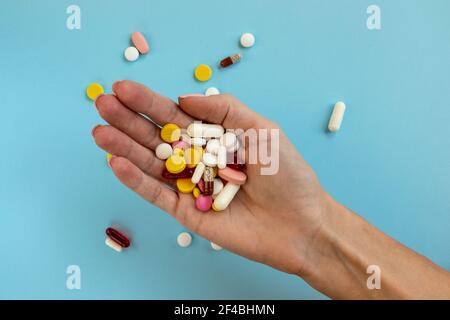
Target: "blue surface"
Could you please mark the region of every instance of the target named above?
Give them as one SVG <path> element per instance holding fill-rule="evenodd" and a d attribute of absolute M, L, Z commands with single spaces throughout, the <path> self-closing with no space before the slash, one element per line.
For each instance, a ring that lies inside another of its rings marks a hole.
<path fill-rule="evenodd" d="M 172 98 L 184 93 L 199 92 L 212 85 L 234 94 L 256 110 L 278 122 L 317 172 L 322 183 L 331 194 L 386 232 L 446 268 L 450 269 L 450 187 L 450 78 L 450 1 L 376 0 L 382 11 L 382 31 L 368 31 L 366 8 L 374 2 L 349 0 L 307 1 L 236 0 L 146 1 L 34 1 L 2 0 L 0 14 L 0 106 L 2 111 L 0 177 L 0 298 L 290 298 L 311 299 L 324 297 L 300 280 L 227 252 L 213 252 L 208 241 L 196 236 L 190 249 L 177 248 L 176 235 L 183 230 L 176 221 L 145 202 L 118 183 L 106 165 L 104 152 L 96 147 L 90 135 L 91 128 L 101 120 L 83 92 L 90 82 L 101 82 L 109 92 L 114 80 L 127 78 L 142 82 Z M 200 63 L 214 64 L 225 55 L 239 51 L 238 42 L 240 34 L 247 31 L 256 34 L 256 46 L 244 51 L 244 62 L 228 70 L 214 70 L 213 79 L 204 85 L 192 78 L 193 67 Z M 134 63 L 125 62 L 122 55 L 131 31 L 141 30 L 149 38 L 151 53 Z M 104 245 L 104 229 L 113 223 L 132 234 L 134 248 L 119 255 Z M 347 111 L 341 131 L 336 136 L 324 132 L 332 106 L 338 99 L 347 102 Z M 82 274 L 82 290 L 66 290 L 66 266 L 79 264 Z M 81 7 L 81 30 L 67 30 L 66 25 L 66 7 L 73 3 Z"/>

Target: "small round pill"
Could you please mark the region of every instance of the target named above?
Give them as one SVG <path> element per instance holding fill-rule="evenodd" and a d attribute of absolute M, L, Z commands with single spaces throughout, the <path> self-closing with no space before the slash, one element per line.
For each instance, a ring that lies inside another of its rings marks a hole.
<path fill-rule="evenodd" d="M 218 95 L 220 94 L 220 91 L 215 87 L 212 87 L 208 88 L 205 92 L 205 96 Z"/>
<path fill-rule="evenodd" d="M 178 245 L 182 247 L 187 247 L 191 244 L 192 240 L 192 238 L 190 234 L 186 232 L 183 232 L 178 235 L 177 240 Z"/>
<path fill-rule="evenodd" d="M 240 43 L 242 47 L 249 48 L 253 46 L 255 42 L 255 38 L 253 34 L 249 33 L 245 33 L 241 36 L 240 41 Z"/>
<path fill-rule="evenodd" d="M 206 147 L 206 151 L 213 154 L 217 154 L 221 145 L 219 140 L 217 139 L 212 139 L 208 141 Z"/>
<path fill-rule="evenodd" d="M 131 46 L 127 48 L 126 48 L 124 52 L 124 56 L 126 60 L 132 62 L 137 60 L 139 56 L 139 52 L 137 48 L 132 46 Z"/>
<path fill-rule="evenodd" d="M 183 171 L 186 167 L 186 162 L 184 157 L 177 154 L 173 154 L 166 160 L 165 165 L 167 170 L 171 173 L 179 173 Z"/>
<path fill-rule="evenodd" d="M 203 82 L 207 81 L 211 78 L 212 74 L 212 70 L 211 69 L 208 65 L 204 64 L 201 64 L 196 67 L 194 72 L 195 78 L 199 81 Z"/>
<path fill-rule="evenodd" d="M 162 160 L 166 160 L 167 159 L 172 155 L 173 151 L 172 147 L 170 144 L 166 143 L 162 143 L 158 145 L 155 150 L 156 157 Z"/>
<path fill-rule="evenodd" d="M 191 180 L 190 178 L 186 178 L 184 179 L 177 179 L 177 180 L 176 184 L 179 191 L 183 193 L 190 193 L 194 190 L 195 186 L 195 184 L 191 182 Z"/>
<path fill-rule="evenodd" d="M 212 249 L 216 251 L 219 251 L 223 249 L 222 247 L 212 242 L 210 242 Z"/>
<path fill-rule="evenodd" d="M 202 161 L 206 166 L 211 167 L 215 167 L 217 164 L 217 156 L 211 153 L 206 152 L 206 153 L 203 154 Z"/>
<path fill-rule="evenodd" d="M 181 131 L 179 127 L 176 124 L 168 123 L 161 128 L 160 137 L 161 135 L 162 140 L 168 143 L 172 143 L 177 141 L 179 140 L 181 135 Z"/>
<path fill-rule="evenodd" d="M 196 202 L 196 208 L 201 211 L 204 212 L 206 212 L 210 210 L 211 206 L 213 201 L 211 196 L 209 195 L 205 195 L 201 194 L 197 197 Z"/>
<path fill-rule="evenodd" d="M 193 192 L 192 192 L 195 198 L 199 198 L 197 197 L 199 196 L 201 192 L 199 188 L 195 187 L 193 190 Z"/>
<path fill-rule="evenodd" d="M 98 83 L 93 83 L 89 84 L 86 90 L 86 95 L 87 95 L 89 99 L 94 101 L 98 96 L 104 93 L 104 90 L 102 86 Z"/>

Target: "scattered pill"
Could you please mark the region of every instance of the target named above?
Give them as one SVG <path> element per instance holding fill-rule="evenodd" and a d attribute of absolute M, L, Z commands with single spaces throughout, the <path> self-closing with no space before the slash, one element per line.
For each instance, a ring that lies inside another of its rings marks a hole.
<path fill-rule="evenodd" d="M 221 145 L 219 140 L 217 139 L 212 139 L 208 141 L 206 147 L 206 151 L 213 154 L 218 154 L 219 149 Z"/>
<path fill-rule="evenodd" d="M 206 166 L 212 167 L 215 167 L 217 164 L 217 156 L 211 153 L 206 152 L 203 154 L 202 161 Z"/>
<path fill-rule="evenodd" d="M 208 65 L 204 64 L 201 64 L 196 67 L 194 72 L 195 78 L 199 81 L 203 82 L 207 81 L 211 78 L 212 74 L 212 70 L 211 69 Z"/>
<path fill-rule="evenodd" d="M 192 183 L 191 179 L 187 178 L 185 179 L 177 179 L 177 180 L 176 184 L 179 191 L 183 193 L 191 193 L 195 187 L 195 185 L 196 184 Z"/>
<path fill-rule="evenodd" d="M 199 188 L 195 187 L 197 188 L 194 188 L 193 192 L 192 192 L 195 198 L 199 198 L 197 197 L 199 196 L 201 192 Z"/>
<path fill-rule="evenodd" d="M 203 194 L 208 195 L 212 195 L 214 191 L 214 180 L 215 176 L 214 175 L 214 171 L 212 167 L 206 166 L 203 175 L 203 190 L 201 189 Z"/>
<path fill-rule="evenodd" d="M 187 133 L 192 137 L 213 138 L 220 138 L 224 133 L 224 128 L 220 125 L 211 124 L 199 123 L 194 123 L 189 125 L 187 129 Z"/>
<path fill-rule="evenodd" d="M 115 242 L 121 246 L 121 247 L 126 248 L 130 246 L 130 241 L 124 234 L 117 230 L 113 228 L 110 227 L 106 229 L 106 235 Z"/>
<path fill-rule="evenodd" d="M 204 212 L 206 212 L 210 210 L 211 209 L 212 201 L 213 201 L 211 196 L 209 195 L 200 194 L 197 198 L 196 201 L 196 208 L 201 211 Z"/>
<path fill-rule="evenodd" d="M 235 184 L 240 185 L 244 184 L 247 178 L 247 176 L 241 171 L 235 170 L 227 166 L 227 167 L 223 169 L 219 169 L 218 173 L 219 177 L 220 177 L 231 183 Z"/>
<path fill-rule="evenodd" d="M 240 43 L 242 47 L 249 48 L 253 46 L 255 42 L 255 38 L 253 34 L 249 33 L 245 33 L 241 36 L 240 41 Z"/>
<path fill-rule="evenodd" d="M 98 83 L 93 83 L 89 84 L 86 90 L 86 95 L 87 95 L 89 99 L 94 101 L 98 96 L 104 93 L 104 90 L 102 86 Z"/>
<path fill-rule="evenodd" d="M 201 162 L 199 162 L 196 167 L 191 179 L 192 183 L 196 184 L 199 182 L 203 175 L 205 168 L 205 164 Z"/>
<path fill-rule="evenodd" d="M 217 178 L 215 178 L 214 181 L 214 183 L 213 196 L 219 194 L 223 188 L 224 186 L 224 185 L 221 179 Z"/>
<path fill-rule="evenodd" d="M 137 48 L 132 46 L 131 46 L 127 48 L 126 48 L 124 52 L 124 56 L 126 60 L 132 62 L 137 60 L 139 56 L 139 52 Z"/>
<path fill-rule="evenodd" d="M 181 140 L 179 141 L 177 141 L 172 143 L 172 147 L 173 149 L 178 148 L 185 150 L 185 149 L 189 148 L 190 145 L 187 143 Z"/>
<path fill-rule="evenodd" d="M 217 167 L 220 169 L 225 169 L 227 165 L 227 148 L 224 146 L 220 146 L 217 155 Z"/>
<path fill-rule="evenodd" d="M 173 154 L 166 160 L 165 165 L 167 170 L 171 173 L 179 173 L 183 171 L 186 167 L 186 161 L 184 157 L 177 154 Z"/>
<path fill-rule="evenodd" d="M 108 153 L 106 154 L 106 158 L 108 166 L 110 166 L 111 168 L 110 160 L 111 162 L 112 154 Z"/>
<path fill-rule="evenodd" d="M 185 168 L 182 172 L 176 173 L 172 173 L 167 170 L 165 167 L 162 173 L 162 176 L 167 179 L 174 179 L 191 178 L 195 169 L 196 168 Z"/>
<path fill-rule="evenodd" d="M 344 115 L 346 107 L 346 105 L 342 102 L 337 102 L 334 107 L 333 110 L 328 126 L 329 131 L 334 132 L 338 131 L 340 129 L 341 125 Z"/>
<path fill-rule="evenodd" d="M 178 245 L 182 247 L 187 247 L 191 244 L 192 240 L 192 238 L 190 234 L 186 232 L 183 232 L 178 235 L 177 240 Z"/>
<path fill-rule="evenodd" d="M 111 248 L 118 252 L 121 252 L 123 248 L 117 243 L 113 240 L 111 238 L 107 237 L 105 240 L 105 244 Z"/>
<path fill-rule="evenodd" d="M 178 148 L 174 148 L 173 150 L 173 154 L 175 154 L 183 157 L 184 155 L 184 150 L 180 148 L 176 147 Z"/>
<path fill-rule="evenodd" d="M 220 91 L 215 87 L 212 87 L 208 88 L 205 92 L 205 96 L 219 95 L 220 93 Z"/>
<path fill-rule="evenodd" d="M 216 197 L 213 204 L 213 209 L 216 211 L 222 211 L 226 209 L 233 199 L 236 194 L 239 190 L 241 186 L 230 182 L 228 182 L 221 191 Z"/>
<path fill-rule="evenodd" d="M 170 123 L 165 125 L 161 128 L 161 130 L 160 135 L 163 141 L 168 142 L 166 143 L 171 143 L 175 142 L 179 140 L 181 135 L 181 131 L 179 127 L 175 124 Z"/>
<path fill-rule="evenodd" d="M 185 161 L 187 165 L 187 166 L 191 168 L 196 166 L 201 160 L 203 155 L 203 149 L 200 147 L 190 146 L 192 147 L 186 150 L 185 149 L 184 155 Z"/>
<path fill-rule="evenodd" d="M 171 156 L 173 152 L 172 146 L 170 144 L 166 143 L 162 143 L 158 145 L 155 150 L 156 157 L 162 160 L 165 160 Z"/>
<path fill-rule="evenodd" d="M 223 249 L 222 247 L 212 242 L 210 242 L 212 249 L 216 251 L 219 251 Z"/>
<path fill-rule="evenodd" d="M 192 145 L 200 147 L 207 144 L 206 139 L 199 137 L 193 137 L 195 138 L 191 138 L 191 143 L 190 141 L 191 145 Z"/>
<path fill-rule="evenodd" d="M 145 54 L 149 52 L 149 46 L 145 38 L 142 34 L 141 32 L 133 32 L 131 36 L 131 39 L 133 44 L 141 54 Z"/>
<path fill-rule="evenodd" d="M 220 61 L 220 65 L 223 69 L 224 68 L 228 67 L 238 62 L 242 59 L 242 54 L 238 53 L 227 57 Z"/>

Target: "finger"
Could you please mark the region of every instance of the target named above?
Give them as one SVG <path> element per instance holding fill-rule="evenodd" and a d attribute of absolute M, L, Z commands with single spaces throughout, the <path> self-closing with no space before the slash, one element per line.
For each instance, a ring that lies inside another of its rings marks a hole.
<path fill-rule="evenodd" d="M 179 108 L 176 103 L 168 98 L 158 94 L 141 84 L 128 80 L 124 80 L 113 83 L 113 91 L 121 102 L 130 109 L 136 112 L 144 114 L 161 127 L 167 123 L 173 123 L 183 128 L 185 128 L 194 120 Z"/>
<path fill-rule="evenodd" d="M 158 144 L 162 143 L 160 136 L 160 129 L 141 115 L 127 108 L 113 95 L 103 95 L 96 99 L 95 104 L 101 117 L 110 124 L 126 134 L 140 144 L 150 149 L 154 150 Z"/>
<path fill-rule="evenodd" d="M 207 122 L 220 124 L 229 129 L 243 129 L 267 127 L 268 120 L 260 116 L 231 95 L 225 94 L 220 95 L 206 96 L 193 95 L 181 96 L 178 99 L 180 108 L 193 117 Z"/>
<path fill-rule="evenodd" d="M 155 157 L 154 152 L 144 147 L 136 142 L 128 136 L 114 127 L 110 126 L 98 126 L 93 129 L 92 134 L 96 143 L 99 147 L 113 155 L 123 157 L 129 160 L 147 174 L 160 179 L 164 166 L 164 162 Z"/>
<path fill-rule="evenodd" d="M 156 206 L 172 215 L 175 215 L 178 202 L 178 197 L 177 193 L 167 188 L 162 183 L 147 175 L 135 165 L 126 158 L 114 156 L 111 160 L 111 166 L 114 173 L 119 180 L 125 185 L 137 193 L 146 200 Z"/>

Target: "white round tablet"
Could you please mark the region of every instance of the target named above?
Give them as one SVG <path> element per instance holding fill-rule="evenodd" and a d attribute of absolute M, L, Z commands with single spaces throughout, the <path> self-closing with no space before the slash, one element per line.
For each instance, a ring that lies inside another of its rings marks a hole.
<path fill-rule="evenodd" d="M 218 95 L 220 94 L 220 91 L 215 87 L 212 87 L 208 88 L 205 92 L 205 96 Z"/>
<path fill-rule="evenodd" d="M 131 46 L 131 47 L 126 48 L 124 52 L 124 56 L 126 60 L 131 61 L 135 61 L 138 59 L 139 55 L 139 51 L 135 47 Z"/>
<path fill-rule="evenodd" d="M 220 246 L 212 242 L 211 243 L 212 250 L 213 249 L 217 251 L 224 249 Z"/>
<path fill-rule="evenodd" d="M 206 151 L 203 155 L 202 161 L 206 166 L 213 167 L 217 166 L 217 158 L 214 154 L 207 152 Z"/>
<path fill-rule="evenodd" d="M 167 159 L 172 155 L 173 151 L 171 145 L 167 143 L 162 143 L 158 145 L 155 150 L 156 157 L 162 160 L 166 160 Z"/>
<path fill-rule="evenodd" d="M 217 154 L 221 145 L 219 140 L 217 139 L 212 139 L 208 141 L 206 147 L 206 151 L 213 154 Z"/>
<path fill-rule="evenodd" d="M 191 244 L 192 240 L 192 238 L 190 234 L 186 232 L 183 232 L 178 235 L 177 240 L 178 245 L 182 247 L 187 247 Z"/>
<path fill-rule="evenodd" d="M 240 41 L 240 43 L 243 47 L 248 48 L 253 46 L 255 42 L 255 38 L 253 34 L 249 33 L 245 33 L 241 36 Z"/>

